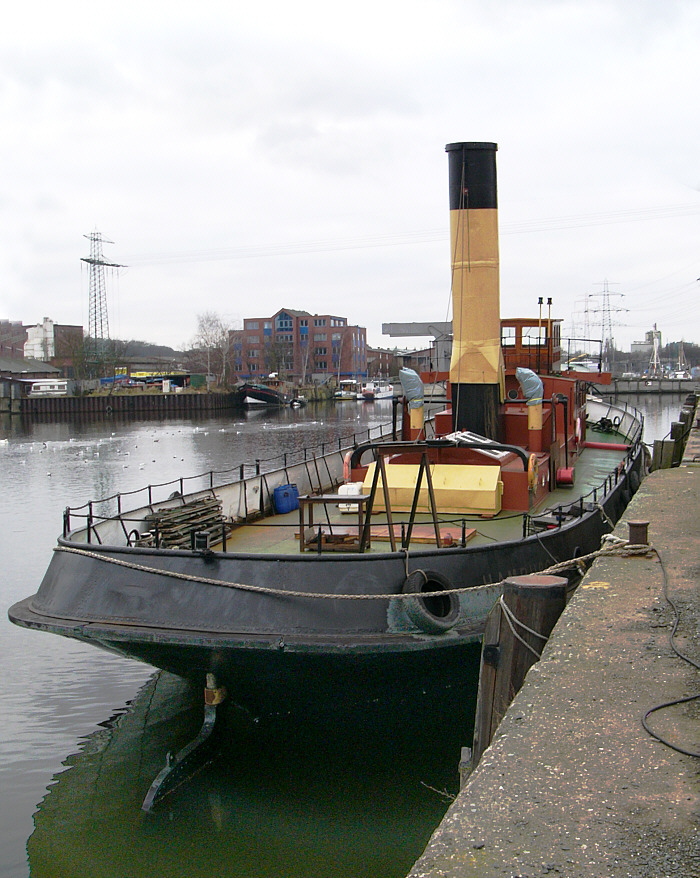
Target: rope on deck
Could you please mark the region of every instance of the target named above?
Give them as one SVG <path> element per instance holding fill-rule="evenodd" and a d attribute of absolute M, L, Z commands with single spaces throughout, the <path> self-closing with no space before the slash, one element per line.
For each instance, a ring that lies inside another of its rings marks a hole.
<path fill-rule="evenodd" d="M 346 594 L 306 592 L 221 580 L 151 567 L 123 560 L 99 553 L 72 547 L 56 546 L 53 551 L 78 555 L 140 572 L 164 576 L 171 578 L 203 584 L 283 597 L 332 600 L 407 600 L 416 598 L 416 594 L 406 593 L 378 594 Z M 606 556 L 626 556 L 645 555 L 654 550 L 650 545 L 633 545 L 624 539 L 611 545 L 605 545 L 595 552 L 555 564 L 540 571 L 532 571 L 533 575 L 549 575 Z M 419 593 L 419 598 L 434 597 L 471 592 L 476 588 L 483 588 L 500 585 L 500 582 Z"/>

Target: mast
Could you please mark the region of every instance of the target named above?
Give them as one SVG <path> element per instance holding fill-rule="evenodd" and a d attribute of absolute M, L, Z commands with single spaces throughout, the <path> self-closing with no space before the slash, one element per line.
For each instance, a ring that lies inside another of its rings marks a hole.
<path fill-rule="evenodd" d="M 500 339 L 500 309 L 496 158 L 497 144 L 465 142 L 448 144 L 452 270 L 453 344 L 450 372 L 453 429 L 471 431 L 492 439 L 499 439 L 499 405 L 503 396 L 501 391 L 504 373 Z"/>
<path fill-rule="evenodd" d="M 652 333 L 652 341 L 653 347 L 648 370 L 649 377 L 662 377 L 662 371 L 660 357 L 660 333 L 657 328 L 655 323 Z"/>

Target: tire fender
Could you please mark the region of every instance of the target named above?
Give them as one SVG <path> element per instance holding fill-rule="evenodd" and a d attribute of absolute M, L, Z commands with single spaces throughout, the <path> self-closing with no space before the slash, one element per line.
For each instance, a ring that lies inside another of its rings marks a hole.
<path fill-rule="evenodd" d="M 423 597 L 422 592 L 438 592 L 450 590 L 453 586 L 443 575 L 430 571 L 417 570 L 409 574 L 402 587 L 402 594 L 416 595 L 402 601 L 407 616 L 416 626 L 426 633 L 437 634 L 449 631 L 458 621 L 460 610 L 459 597 L 455 594 L 435 595 Z"/>

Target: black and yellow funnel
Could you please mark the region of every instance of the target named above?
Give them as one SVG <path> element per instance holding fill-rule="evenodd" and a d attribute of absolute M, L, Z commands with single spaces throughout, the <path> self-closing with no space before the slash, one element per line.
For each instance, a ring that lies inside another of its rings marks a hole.
<path fill-rule="evenodd" d="M 497 191 L 496 178 L 496 143 L 468 143 L 448 144 L 452 269 L 453 344 L 450 375 L 454 429 L 471 431 L 495 440 L 499 439 L 499 405 L 502 399 L 503 375 L 503 360 L 501 351 Z"/>

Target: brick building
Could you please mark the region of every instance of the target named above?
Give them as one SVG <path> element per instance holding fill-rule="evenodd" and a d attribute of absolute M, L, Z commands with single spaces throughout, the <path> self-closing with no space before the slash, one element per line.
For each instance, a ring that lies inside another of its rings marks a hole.
<path fill-rule="evenodd" d="M 324 381 L 333 376 L 337 379 L 363 377 L 367 374 L 366 328 L 355 325 L 348 325 L 347 318 L 328 314 L 322 315 L 284 308 L 270 317 L 244 318 L 243 329 L 230 333 L 233 369 L 236 378 L 244 380 L 261 380 L 271 373 L 277 373 L 280 377 L 295 383 L 307 383 L 313 380 Z"/>
<path fill-rule="evenodd" d="M 388 378 L 397 375 L 399 366 L 396 356 L 396 352 L 393 350 L 378 348 L 369 348 L 367 354 L 367 366 L 368 376 L 372 378 Z"/>
<path fill-rule="evenodd" d="M 12 321 L 5 319 L 0 319 L 0 356 L 5 357 L 24 357 L 24 345 L 27 340 L 27 331 L 21 321 Z"/>

